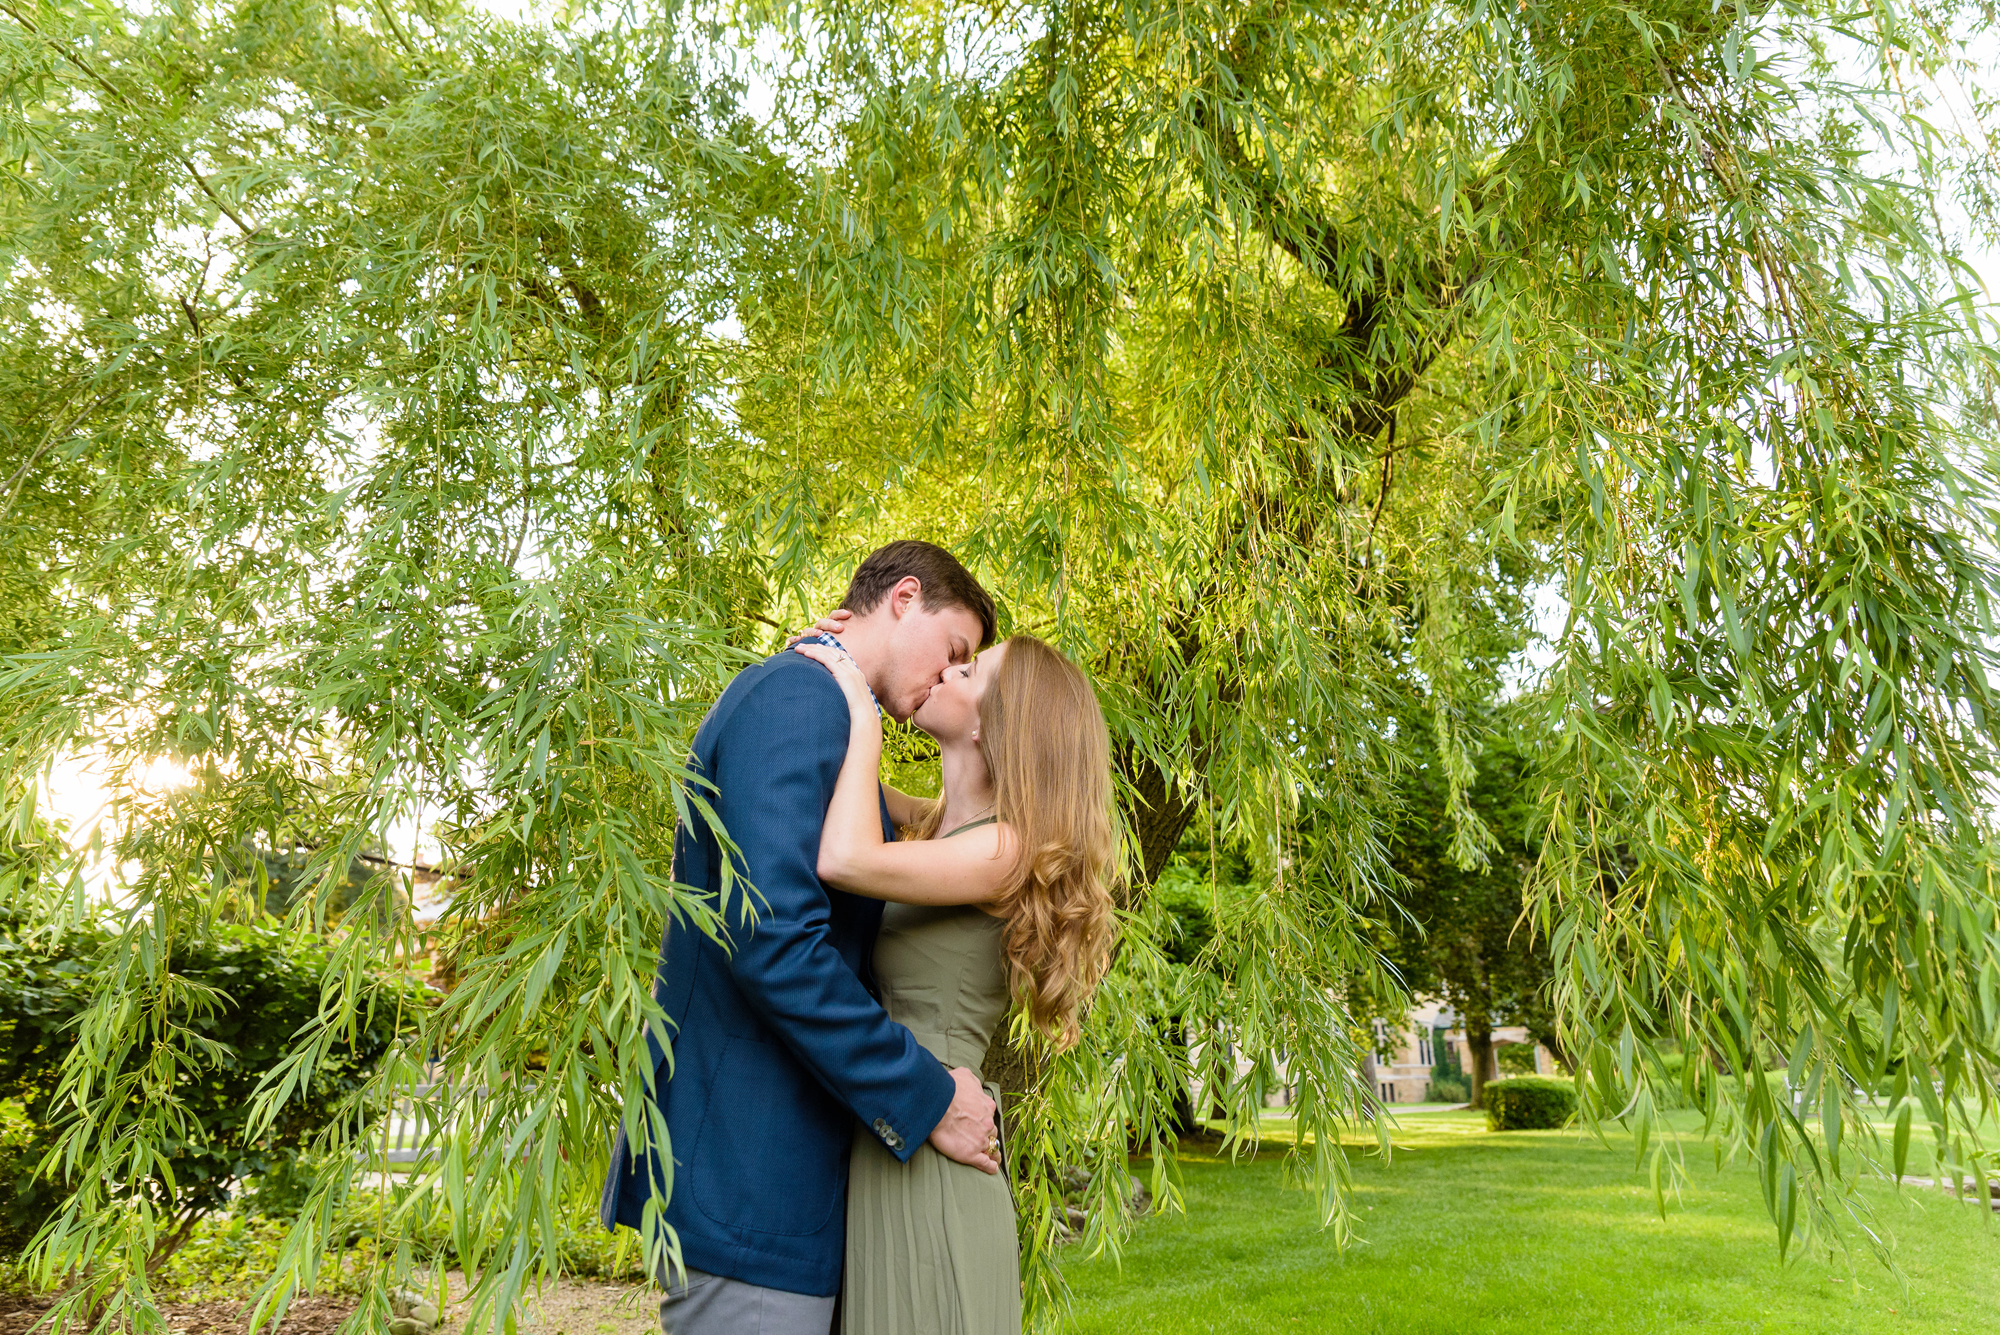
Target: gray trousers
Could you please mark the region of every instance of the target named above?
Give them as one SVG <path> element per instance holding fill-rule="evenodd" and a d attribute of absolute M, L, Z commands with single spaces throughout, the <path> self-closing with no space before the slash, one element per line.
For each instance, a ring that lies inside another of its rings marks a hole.
<path fill-rule="evenodd" d="M 836 1300 L 834 1296 L 815 1297 L 764 1287 L 688 1267 L 684 1283 L 676 1286 L 660 1281 L 667 1290 L 659 1308 L 663 1335 L 830 1335 Z"/>

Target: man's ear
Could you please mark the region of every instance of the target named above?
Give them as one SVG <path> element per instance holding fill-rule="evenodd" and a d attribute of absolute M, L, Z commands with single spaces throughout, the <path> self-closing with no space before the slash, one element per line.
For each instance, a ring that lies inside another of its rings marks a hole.
<path fill-rule="evenodd" d="M 893 617 L 899 619 L 912 609 L 917 606 L 922 592 L 920 580 L 914 576 L 906 576 L 891 588 L 886 600 L 886 607 Z"/>

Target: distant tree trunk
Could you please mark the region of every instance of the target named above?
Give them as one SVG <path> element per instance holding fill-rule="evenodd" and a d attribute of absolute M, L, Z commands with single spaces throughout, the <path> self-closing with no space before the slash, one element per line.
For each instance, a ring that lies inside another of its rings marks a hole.
<path fill-rule="evenodd" d="M 1495 1075 L 1494 1050 L 1490 1018 L 1468 1015 L 1465 1021 L 1465 1030 L 1470 1061 L 1467 1073 L 1470 1085 L 1470 1103 L 1476 1107 L 1481 1106 L 1484 1086 Z"/>
<path fill-rule="evenodd" d="M 1528 1026 L 1531 1039 L 1549 1052 L 1552 1058 L 1565 1070 L 1571 1071 L 1575 1070 L 1575 1061 L 1552 1023 L 1532 1023 Z"/>
<path fill-rule="evenodd" d="M 1213 1121 L 1226 1121 L 1229 1115 L 1227 1108 L 1220 1096 L 1220 1090 L 1226 1086 L 1222 1080 L 1208 1079 L 1204 1081 L 1204 1101 L 1208 1106 L 1206 1118 Z M 1213 1031 L 1207 1041 L 1215 1045 L 1220 1055 L 1213 1068 L 1224 1072 L 1233 1071 L 1234 1059 L 1233 1046 L 1222 1037 L 1221 1030 Z"/>

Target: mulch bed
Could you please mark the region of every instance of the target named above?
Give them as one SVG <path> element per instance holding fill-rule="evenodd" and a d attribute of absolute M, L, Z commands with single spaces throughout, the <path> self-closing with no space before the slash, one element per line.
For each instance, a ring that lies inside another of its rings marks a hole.
<path fill-rule="evenodd" d="M 247 1335 L 249 1306 L 230 1300 L 216 1300 L 198 1303 L 162 1304 L 160 1309 L 170 1329 L 178 1335 Z M 352 1301 L 325 1296 L 307 1295 L 294 1300 L 281 1326 L 267 1329 L 274 1335 L 332 1335 L 357 1305 Z M 0 1296 L 0 1335 L 28 1335 L 54 1302 L 48 1297 Z"/>

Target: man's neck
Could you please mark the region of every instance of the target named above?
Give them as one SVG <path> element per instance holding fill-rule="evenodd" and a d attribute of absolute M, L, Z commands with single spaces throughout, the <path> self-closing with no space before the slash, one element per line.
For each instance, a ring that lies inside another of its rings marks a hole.
<path fill-rule="evenodd" d="M 877 613 L 867 617 L 851 619 L 837 637 L 861 671 L 878 701 L 883 699 L 885 683 L 880 677 L 886 668 L 886 629 Z"/>

